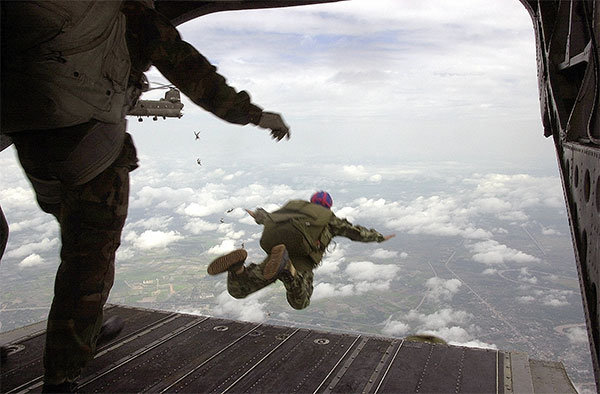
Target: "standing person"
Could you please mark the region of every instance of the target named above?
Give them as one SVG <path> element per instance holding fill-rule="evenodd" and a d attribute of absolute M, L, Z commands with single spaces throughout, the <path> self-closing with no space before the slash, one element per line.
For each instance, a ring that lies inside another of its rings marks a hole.
<path fill-rule="evenodd" d="M 352 224 L 347 220 L 339 218 L 331 211 L 333 201 L 329 193 L 321 191 L 311 195 L 310 201 L 298 200 L 289 201 L 280 209 L 270 213 L 261 208 L 254 211 L 247 210 L 257 223 L 265 226 L 260 243 L 267 256 L 260 264 L 243 265 L 248 253 L 243 249 L 238 249 L 216 259 L 210 263 L 207 270 L 211 276 L 227 271 L 227 286 L 229 294 L 235 298 L 243 298 L 265 287 L 279 279 L 285 286 L 288 303 L 295 309 L 305 309 L 309 304 L 313 289 L 313 271 L 319 265 L 328 246 L 334 236 L 342 236 L 359 242 L 383 242 L 395 236 L 395 234 L 385 236 L 375 230 Z"/>
<path fill-rule="evenodd" d="M 137 167 L 137 157 L 132 138 L 126 131 L 125 115 L 141 93 L 140 84 L 144 73 L 152 63 L 196 103 L 226 121 L 243 125 L 251 123 L 270 130 L 274 139 L 289 138 L 289 129 L 278 114 L 266 112 L 252 103 L 246 91 L 236 92 L 192 46 L 182 41 L 173 25 L 154 10 L 149 2 L 43 0 L 39 1 L 1 1 L 1 67 L 1 131 L 11 138 L 17 150 L 19 160 L 34 189 L 38 203 L 42 210 L 55 216 L 60 226 L 62 244 L 60 254 L 61 260 L 55 280 L 54 296 L 48 318 L 44 356 L 44 392 L 70 392 L 84 366 L 92 359 L 101 336 L 105 338 L 118 332 L 123 324 L 102 324 L 104 307 L 114 280 L 114 261 L 128 209 L 129 172 Z"/>

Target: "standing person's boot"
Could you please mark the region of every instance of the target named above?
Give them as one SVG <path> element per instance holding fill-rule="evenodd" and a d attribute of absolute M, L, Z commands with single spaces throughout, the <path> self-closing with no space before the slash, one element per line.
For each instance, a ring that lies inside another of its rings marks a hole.
<path fill-rule="evenodd" d="M 113 316 L 105 320 L 101 328 L 98 339 L 96 343 L 96 348 L 100 347 L 115 339 L 120 333 L 124 327 L 124 321 L 121 317 L 117 316 Z"/>

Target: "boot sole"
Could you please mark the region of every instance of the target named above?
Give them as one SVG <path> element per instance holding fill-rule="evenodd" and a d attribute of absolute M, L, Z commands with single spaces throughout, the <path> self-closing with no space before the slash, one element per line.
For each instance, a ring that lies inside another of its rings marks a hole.
<path fill-rule="evenodd" d="M 222 273 L 228 270 L 232 266 L 236 264 L 241 262 L 243 263 L 247 257 L 247 252 L 243 249 L 238 249 L 216 259 L 212 261 L 209 265 L 207 269 L 208 275 L 214 275 Z"/>
<path fill-rule="evenodd" d="M 285 245 L 281 244 L 272 248 L 270 255 L 270 258 L 266 264 L 263 271 L 263 275 L 265 279 L 270 280 L 281 272 L 289 260 L 289 256 Z"/>

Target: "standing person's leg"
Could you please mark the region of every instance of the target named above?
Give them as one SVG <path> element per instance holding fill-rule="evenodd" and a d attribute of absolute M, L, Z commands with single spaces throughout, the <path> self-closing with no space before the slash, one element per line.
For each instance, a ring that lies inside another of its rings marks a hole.
<path fill-rule="evenodd" d="M 54 296 L 48 320 L 46 345 L 44 357 L 45 373 L 45 383 L 52 385 L 75 380 L 86 363 L 93 358 L 96 342 L 103 320 L 103 307 L 107 299 L 114 280 L 114 260 L 116 251 L 120 244 L 121 231 L 127 214 L 129 187 L 129 168 L 114 164 L 91 181 L 83 185 L 65 189 L 59 217 L 62 238 L 61 261 L 55 281 Z"/>
<path fill-rule="evenodd" d="M 21 164 L 32 182 L 40 208 L 58 219 L 61 230 L 61 261 L 55 281 L 54 296 L 48 320 L 44 361 L 45 371 L 43 391 L 69 391 L 69 383 L 75 380 L 86 363 L 93 357 L 103 318 L 102 310 L 113 283 L 115 253 L 120 243 L 121 232 L 127 214 L 129 187 L 129 172 L 137 167 L 136 151 L 130 135 L 124 133 L 125 122 L 119 125 L 103 125 L 96 121 L 67 128 L 26 132 L 13 136 Z M 72 179 L 72 174 L 85 173 L 99 166 L 97 175 L 85 183 L 66 182 L 62 179 Z M 83 150 L 91 154 L 81 154 L 82 141 L 88 141 Z M 96 131 L 100 131 L 101 135 L 90 135 Z"/>

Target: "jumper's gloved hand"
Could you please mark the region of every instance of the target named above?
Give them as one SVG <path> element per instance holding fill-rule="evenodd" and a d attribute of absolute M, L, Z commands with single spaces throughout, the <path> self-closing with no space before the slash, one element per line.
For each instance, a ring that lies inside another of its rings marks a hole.
<path fill-rule="evenodd" d="M 279 141 L 285 137 L 289 140 L 290 134 L 289 127 L 285 123 L 280 115 L 276 113 L 268 112 L 263 112 L 259 121 L 258 126 L 267 129 L 271 129 L 271 135 L 273 139 L 277 139 Z"/>

